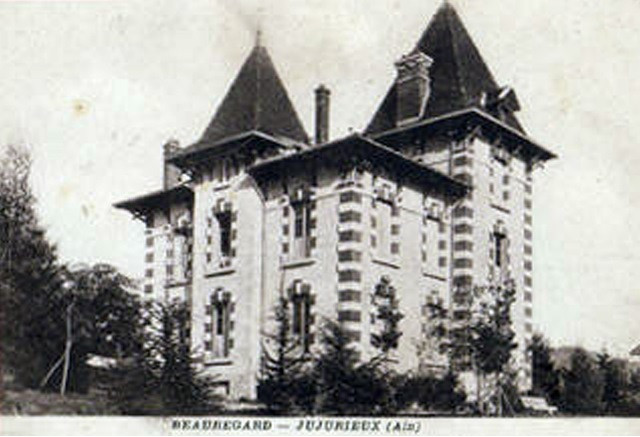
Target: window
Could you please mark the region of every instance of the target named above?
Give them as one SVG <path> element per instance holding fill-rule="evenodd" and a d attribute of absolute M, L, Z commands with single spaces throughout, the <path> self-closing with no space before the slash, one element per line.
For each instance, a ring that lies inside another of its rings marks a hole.
<path fill-rule="evenodd" d="M 311 202 L 305 200 L 301 200 L 292 204 L 291 208 L 293 212 L 292 223 L 291 248 L 291 253 L 294 258 L 308 258 L 311 254 L 311 237 L 313 222 L 312 224 L 311 211 Z M 288 229 L 285 235 L 289 235 Z"/>
<path fill-rule="evenodd" d="M 391 219 L 393 206 L 389 203 L 382 201 L 377 201 L 377 225 L 376 229 L 377 245 L 378 252 L 380 256 L 389 256 L 391 251 Z"/>
<path fill-rule="evenodd" d="M 298 339 L 304 351 L 308 351 L 309 345 L 310 312 L 310 301 L 308 293 L 303 293 L 292 296 L 293 306 L 292 329 L 293 333 Z"/>
<path fill-rule="evenodd" d="M 219 252 L 222 257 L 229 257 L 231 254 L 231 211 L 225 211 L 214 214 L 218 223 L 219 231 Z"/>
<path fill-rule="evenodd" d="M 311 303 L 310 286 L 299 281 L 295 281 L 289 291 L 289 295 L 292 306 L 292 323 L 291 325 L 292 333 L 297 339 L 303 350 L 307 353 L 311 342 L 310 327 L 312 322 L 311 311 Z"/>
<path fill-rule="evenodd" d="M 215 358 L 225 358 L 229 356 L 229 342 L 230 320 L 230 295 L 228 292 L 216 291 L 211 300 L 211 325 L 212 333 L 211 352 Z"/>
<path fill-rule="evenodd" d="M 494 245 L 494 266 L 501 268 L 507 266 L 506 257 L 506 248 L 508 240 L 505 234 L 498 232 L 493 233 Z"/>

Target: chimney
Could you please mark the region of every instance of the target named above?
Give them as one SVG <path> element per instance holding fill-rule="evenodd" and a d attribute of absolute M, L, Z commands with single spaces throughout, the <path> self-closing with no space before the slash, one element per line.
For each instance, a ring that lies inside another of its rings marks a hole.
<path fill-rule="evenodd" d="M 429 69 L 434 61 L 430 57 L 418 50 L 404 56 L 395 64 L 398 72 L 396 83 L 396 125 L 400 126 L 420 119 L 423 115 L 430 92 L 430 86 Z"/>
<path fill-rule="evenodd" d="M 172 139 L 167 142 L 163 147 L 163 160 L 164 164 L 163 181 L 163 187 L 165 190 L 177 186 L 180 182 L 181 172 L 178 167 L 168 162 L 180 149 L 179 141 Z"/>
<path fill-rule="evenodd" d="M 315 143 L 318 145 L 328 142 L 329 138 L 329 117 L 330 95 L 330 90 L 321 84 L 316 88 L 315 93 L 316 110 L 315 113 Z"/>

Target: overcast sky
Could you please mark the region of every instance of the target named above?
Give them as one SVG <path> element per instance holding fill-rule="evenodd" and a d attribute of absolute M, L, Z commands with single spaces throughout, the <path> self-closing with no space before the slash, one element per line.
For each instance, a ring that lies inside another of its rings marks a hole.
<path fill-rule="evenodd" d="M 257 22 L 261 20 L 264 40 L 308 132 L 313 132 L 313 87 L 322 82 L 332 89 L 332 134 L 334 138 L 364 128 L 394 77 L 393 62 L 412 48 L 440 1 L 432 0 L 280 0 L 261 4 L 260 0 L 136 1 L 0 2 L 0 144 L 28 144 L 35 158 L 33 181 L 41 217 L 65 261 L 110 262 L 132 276 L 141 276 L 143 267 L 143 225 L 110 206 L 117 201 L 161 187 L 161 144 L 175 137 L 185 146 L 198 139 L 253 44 Z M 534 218 L 534 322 L 555 345 L 572 344 L 623 354 L 640 342 L 640 176 L 640 125 L 637 108 L 640 95 L 640 2 L 633 0 L 537 0 L 533 2 L 495 0 L 453 2 L 499 83 L 514 86 L 523 107 L 519 117 L 532 137 L 561 156 L 535 175 Z"/>

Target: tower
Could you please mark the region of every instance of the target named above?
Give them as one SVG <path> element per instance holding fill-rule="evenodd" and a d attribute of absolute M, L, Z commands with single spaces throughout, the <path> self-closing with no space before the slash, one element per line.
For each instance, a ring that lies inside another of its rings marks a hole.
<path fill-rule="evenodd" d="M 532 335 L 533 295 L 532 228 L 533 222 L 532 201 L 534 169 L 556 156 L 533 141 L 525 132 L 515 114 L 520 108 L 515 92 L 509 87 L 499 87 L 454 8 L 445 2 L 432 19 L 413 50 L 432 60 L 429 70 L 430 91 L 422 116 L 410 123 L 402 123 L 402 101 L 407 98 L 407 91 L 403 89 L 400 78 L 391 87 L 367 128 L 367 134 L 372 138 L 471 186 L 472 190 L 452 210 L 452 224 L 448 240 L 441 243 L 448 246 L 451 258 L 450 306 L 455 318 L 462 320 L 470 316 L 466 308 L 457 304 L 453 298 L 456 289 L 513 281 L 517 292 L 512 314 L 518 348 L 514 355 L 521 390 L 531 385 L 531 365 L 526 349 Z M 461 363 L 462 368 L 468 368 L 469 363 Z"/>

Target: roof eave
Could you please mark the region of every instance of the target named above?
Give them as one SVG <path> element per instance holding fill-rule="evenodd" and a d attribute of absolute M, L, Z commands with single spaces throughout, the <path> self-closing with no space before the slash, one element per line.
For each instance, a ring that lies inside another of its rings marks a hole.
<path fill-rule="evenodd" d="M 167 161 L 180 167 L 189 166 L 190 164 L 204 160 L 213 156 L 225 153 L 231 147 L 248 142 L 253 139 L 256 139 L 270 143 L 277 147 L 285 148 L 290 146 L 286 142 L 263 132 L 256 130 L 250 131 L 228 137 L 212 143 L 198 142 L 186 148 L 169 159 Z"/>
<path fill-rule="evenodd" d="M 247 170 L 255 179 L 267 174 L 271 174 L 287 164 L 291 164 L 296 161 L 311 160 L 316 159 L 321 155 L 331 153 L 335 148 L 358 147 L 365 147 L 369 148 L 366 155 L 371 157 L 376 156 L 370 152 L 379 152 L 386 156 L 385 162 L 394 162 L 402 165 L 407 169 L 414 170 L 403 174 L 410 175 L 414 179 L 419 179 L 420 183 L 433 185 L 434 184 L 444 189 L 447 195 L 454 197 L 462 197 L 470 190 L 469 186 L 431 168 L 407 158 L 400 153 L 386 146 L 371 139 L 358 134 L 356 134 L 319 146 L 314 147 L 295 154 L 279 157 L 254 165 Z"/>
<path fill-rule="evenodd" d="M 442 115 L 430 118 L 424 120 L 413 124 L 392 129 L 371 135 L 371 139 L 382 140 L 407 133 L 416 129 L 435 128 L 448 122 L 461 121 L 466 118 L 470 119 L 475 118 L 479 121 L 491 124 L 518 141 L 528 146 L 531 150 L 540 160 L 545 161 L 558 158 L 556 154 L 543 147 L 527 136 L 500 120 L 474 106 Z"/>
<path fill-rule="evenodd" d="M 160 208 L 177 201 L 182 201 L 193 202 L 194 194 L 192 189 L 185 185 L 180 185 L 167 190 L 159 190 L 129 199 L 113 204 L 115 208 L 128 211 L 137 217 L 146 215 L 152 210 Z"/>

